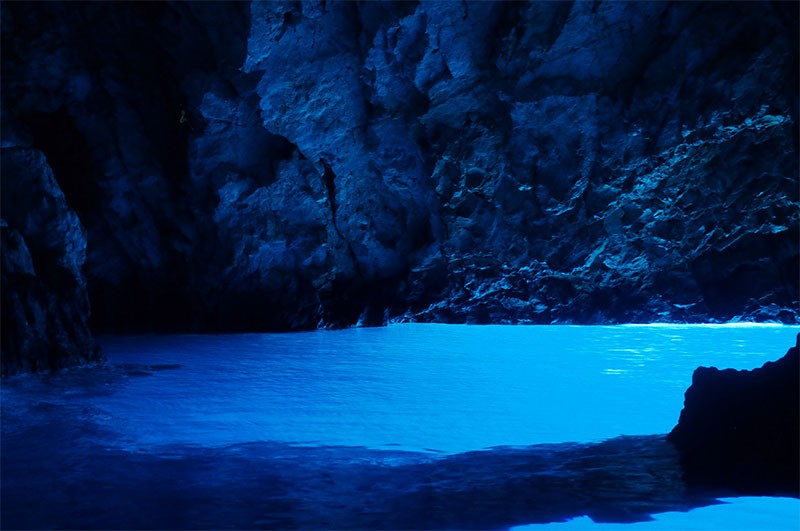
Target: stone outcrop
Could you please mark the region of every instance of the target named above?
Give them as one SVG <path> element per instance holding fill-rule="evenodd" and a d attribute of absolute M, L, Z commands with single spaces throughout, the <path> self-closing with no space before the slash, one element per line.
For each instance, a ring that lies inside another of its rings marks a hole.
<path fill-rule="evenodd" d="M 800 334 L 797 345 L 790 349 L 782 358 L 751 371 L 721 370 L 714 368 L 700 367 L 693 373 L 692 384 L 685 394 L 685 406 L 681 413 L 679 423 L 668 436 L 681 453 L 681 463 L 687 482 L 694 485 L 731 489 L 743 494 L 766 495 L 786 494 L 800 496 L 800 366 L 798 352 L 800 345 Z"/>
<path fill-rule="evenodd" d="M 81 270 L 84 263 L 86 244 L 85 233 L 76 214 L 69 208 L 43 155 L 36 150 L 21 147 L 3 149 L 1 162 L 3 171 L 1 236 L 2 240 L 2 266 L 0 272 L 0 294 L 2 318 L 2 375 L 57 368 L 100 359 L 100 355 L 88 327 L 89 305 L 86 282 Z"/>
<path fill-rule="evenodd" d="M 453 322 L 613 323 L 618 322 L 764 320 L 798 323 L 798 8 L 797 4 L 560 2 L 525 3 L 383 2 L 134 3 L 2 4 L 2 145 L 24 145 L 44 153 L 69 207 L 82 219 L 87 238 L 85 272 L 95 331 L 287 330 L 383 323 L 392 319 Z"/>

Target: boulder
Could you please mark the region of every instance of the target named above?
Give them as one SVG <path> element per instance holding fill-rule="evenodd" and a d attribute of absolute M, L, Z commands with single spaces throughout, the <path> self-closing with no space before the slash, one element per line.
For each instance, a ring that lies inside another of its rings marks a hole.
<path fill-rule="evenodd" d="M 800 338 L 798 334 L 798 345 L 791 348 L 780 360 L 765 363 L 762 367 L 751 371 L 700 367 L 693 374 L 692 384 L 686 392 L 685 403 L 678 424 L 667 437 L 681 451 L 681 463 L 687 483 L 698 486 L 729 489 L 741 494 L 758 495 L 800 494 L 800 378 L 798 359 Z"/>

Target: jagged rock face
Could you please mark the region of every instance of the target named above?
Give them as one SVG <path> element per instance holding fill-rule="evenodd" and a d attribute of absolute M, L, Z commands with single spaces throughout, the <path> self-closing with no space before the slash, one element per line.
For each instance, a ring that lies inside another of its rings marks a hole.
<path fill-rule="evenodd" d="M 667 437 L 681 451 L 681 462 L 687 482 L 693 485 L 731 489 L 743 494 L 764 495 L 799 495 L 800 491 L 800 374 L 800 334 L 797 343 L 784 357 L 752 371 L 723 370 L 701 367 L 694 372 L 691 386 L 685 394 L 685 405 L 677 425 Z"/>
<path fill-rule="evenodd" d="M 84 261 L 86 245 L 85 233 L 76 214 L 69 208 L 42 154 L 38 151 L 22 147 L 2 149 L 3 186 L 2 201 L 3 218 L 0 222 L 0 235 L 2 239 L 2 266 L 0 272 L 2 314 L 2 375 L 56 368 L 100 359 L 88 326 L 88 299 L 85 280 L 81 272 Z"/>
<path fill-rule="evenodd" d="M 268 330 L 383 323 L 388 318 L 464 322 L 554 322 L 701 321 L 737 318 L 798 322 L 797 4 L 645 3 L 258 2 L 232 3 L 3 5 L 3 119 L 15 137 L 44 152 L 69 203 L 84 220 L 88 236 L 86 269 L 96 330 Z"/>
<path fill-rule="evenodd" d="M 425 3 L 417 5 L 254 4 L 246 71 L 264 75 L 257 88 L 265 127 L 289 139 L 309 159 L 323 166 L 335 184 L 337 232 L 353 251 L 355 276 L 369 281 L 401 272 L 404 310 L 421 319 L 493 322 L 510 320 L 599 322 L 640 320 L 729 318 L 742 313 L 752 316 L 768 303 L 791 309 L 797 297 L 796 162 L 791 111 L 797 96 L 780 88 L 793 73 L 792 33 L 782 26 L 780 12 L 755 12 L 752 6 L 586 3 L 567 4 Z"/>
<path fill-rule="evenodd" d="M 157 2 L 114 6 L 58 4 L 47 6 L 3 6 L 3 122 L 14 121 L 18 136 L 44 152 L 67 199 L 86 224 L 88 237 L 86 270 L 96 329 L 184 328 L 193 321 L 192 287 L 196 287 L 193 260 L 197 257 L 198 269 L 207 266 L 206 257 L 199 252 L 208 243 L 209 222 L 205 205 L 198 204 L 206 188 L 197 189 L 189 177 L 189 137 L 195 125 L 187 119 L 191 106 L 199 104 L 207 84 L 236 71 L 236 54 L 242 55 L 247 32 L 245 4 L 182 4 L 172 7 Z"/>

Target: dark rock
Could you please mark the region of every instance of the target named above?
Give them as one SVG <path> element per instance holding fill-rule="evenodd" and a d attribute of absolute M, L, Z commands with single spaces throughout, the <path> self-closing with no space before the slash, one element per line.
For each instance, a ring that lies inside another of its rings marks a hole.
<path fill-rule="evenodd" d="M 678 424 L 667 437 L 681 451 L 681 462 L 687 482 L 699 486 L 732 489 L 741 494 L 762 495 L 800 495 L 800 366 L 798 352 L 800 345 L 800 335 L 798 335 L 798 345 L 792 348 L 778 361 L 765 363 L 763 367 L 750 371 L 701 367 L 694 372 L 691 387 L 686 391 L 685 404 Z"/>
<path fill-rule="evenodd" d="M 1 149 L 3 177 L 2 212 L 4 217 L 0 230 L 2 250 L 1 288 L 2 312 L 1 371 L 3 376 L 22 372 L 54 369 L 100 359 L 100 353 L 93 340 L 88 326 L 89 304 L 82 268 L 85 258 L 86 243 L 85 234 L 77 216 L 69 207 L 43 155 L 36 150 L 20 147 Z"/>
<path fill-rule="evenodd" d="M 86 273 L 95 331 L 287 330 L 383 323 L 391 319 L 457 322 L 683 322 L 745 320 L 797 323 L 800 280 L 797 121 L 798 5 L 774 3 L 318 3 L 2 3 L 2 91 L 3 145 L 26 145 L 42 151 L 87 233 Z"/>

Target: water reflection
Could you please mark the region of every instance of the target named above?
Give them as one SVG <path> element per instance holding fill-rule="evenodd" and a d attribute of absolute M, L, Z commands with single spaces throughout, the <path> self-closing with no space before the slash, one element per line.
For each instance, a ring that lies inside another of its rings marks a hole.
<path fill-rule="evenodd" d="M 587 514 L 596 521 L 631 522 L 648 520 L 653 512 L 681 510 L 716 503 L 712 493 L 689 492 L 682 482 L 673 448 L 660 437 L 626 437 L 591 445 L 546 445 L 523 448 L 502 448 L 438 457 L 431 454 L 350 447 L 315 447 L 270 443 L 254 443 L 217 448 L 177 445 L 139 451 L 125 451 L 93 444 L 85 437 L 90 425 L 55 425 L 47 431 L 69 442 L 61 449 L 23 446 L 27 440 L 48 440 L 40 431 L 4 441 L 14 458 L 3 457 L 3 523 L 5 528 L 129 528 L 152 529 L 180 528 L 431 529 L 497 529 L 537 522 L 555 522 Z M 30 459 L 19 460 L 21 451 Z"/>

